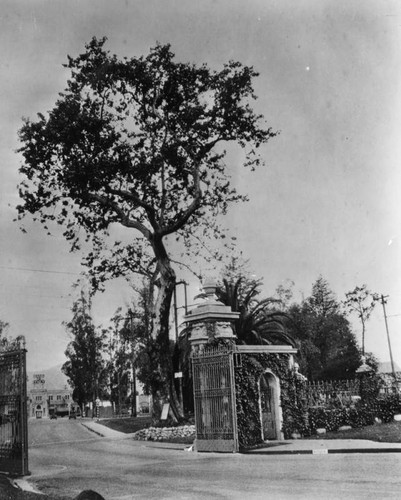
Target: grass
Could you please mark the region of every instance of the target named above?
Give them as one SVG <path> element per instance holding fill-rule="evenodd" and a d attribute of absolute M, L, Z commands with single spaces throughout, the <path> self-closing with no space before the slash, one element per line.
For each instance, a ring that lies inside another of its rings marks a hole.
<path fill-rule="evenodd" d="M 111 429 L 124 433 L 133 433 L 148 427 L 152 424 L 152 418 L 147 416 L 145 417 L 128 417 L 107 419 L 103 419 L 99 421 L 99 423 Z"/>
<path fill-rule="evenodd" d="M 401 443 L 401 422 L 393 422 L 385 424 L 377 424 L 357 429 L 352 429 L 344 431 L 328 432 L 324 435 L 314 436 L 307 438 L 310 439 L 356 439 L 369 440 L 378 442 L 397 443 Z"/>
<path fill-rule="evenodd" d="M 378 442 L 397 443 L 401 443 L 401 422 L 392 422 L 385 424 L 377 424 L 357 429 L 352 429 L 345 431 L 328 432 L 324 435 L 318 436 L 312 436 L 306 439 L 364 439 Z M 152 421 L 150 417 L 143 417 L 131 418 L 126 418 L 101 420 L 99 423 L 114 430 L 126 433 L 133 433 L 151 425 Z M 176 437 L 172 442 L 178 442 Z M 187 441 L 192 441 L 192 439 Z"/>

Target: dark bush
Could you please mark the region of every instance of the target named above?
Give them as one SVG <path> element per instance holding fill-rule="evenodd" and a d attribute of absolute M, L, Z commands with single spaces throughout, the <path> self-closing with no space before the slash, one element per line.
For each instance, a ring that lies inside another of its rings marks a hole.
<path fill-rule="evenodd" d="M 398 394 L 391 394 L 380 398 L 376 400 L 374 406 L 375 416 L 379 418 L 386 423 L 391 422 L 396 414 L 401 414 L 401 396 Z"/>

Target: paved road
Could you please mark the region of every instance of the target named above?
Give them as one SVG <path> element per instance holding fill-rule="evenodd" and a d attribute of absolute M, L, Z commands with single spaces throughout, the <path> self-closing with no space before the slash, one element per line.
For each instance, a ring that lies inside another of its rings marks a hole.
<path fill-rule="evenodd" d="M 401 454 L 345 455 L 256 456 L 236 454 L 198 454 L 184 451 L 181 445 L 167 445 L 126 440 L 115 440 L 98 437 L 86 429 L 77 421 L 60 420 L 54 421 L 30 421 L 30 440 L 34 443 L 30 450 L 31 479 L 44 493 L 67 495 L 72 497 L 85 488 L 90 488 L 99 492 L 108 500 L 153 499 L 258 499 L 286 500 L 301 499 L 310 500 L 353 499 L 399 499 L 401 489 Z"/>

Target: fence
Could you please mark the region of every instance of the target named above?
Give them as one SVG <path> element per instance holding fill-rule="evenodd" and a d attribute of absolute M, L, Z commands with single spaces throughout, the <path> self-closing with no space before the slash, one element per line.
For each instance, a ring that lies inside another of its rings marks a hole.
<path fill-rule="evenodd" d="M 305 388 L 305 396 L 309 407 L 321 407 L 334 406 L 343 407 L 348 406 L 355 401 L 355 396 L 359 396 L 360 392 L 360 379 L 353 379 L 351 380 L 325 381 L 307 382 Z"/>
<path fill-rule="evenodd" d="M 18 475 L 24 475 L 28 474 L 28 462 L 27 407 L 26 370 L 26 351 L 23 347 L 12 351 L 0 353 L 0 471 Z"/>

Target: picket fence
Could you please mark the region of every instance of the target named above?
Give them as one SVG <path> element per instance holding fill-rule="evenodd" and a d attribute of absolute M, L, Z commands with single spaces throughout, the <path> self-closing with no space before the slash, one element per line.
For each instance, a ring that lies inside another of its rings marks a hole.
<path fill-rule="evenodd" d="M 354 403 L 360 392 L 359 382 L 358 378 L 353 380 L 323 381 L 307 382 L 305 386 L 305 396 L 309 407 L 318 407 L 337 406 L 344 407 Z"/>

